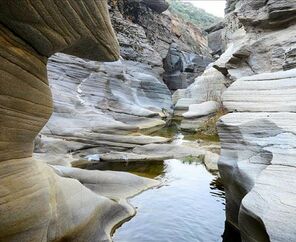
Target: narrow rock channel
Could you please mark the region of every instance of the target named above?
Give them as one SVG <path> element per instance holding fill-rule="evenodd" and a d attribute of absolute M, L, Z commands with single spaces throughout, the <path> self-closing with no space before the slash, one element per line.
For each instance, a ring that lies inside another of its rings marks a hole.
<path fill-rule="evenodd" d="M 62 241 L 87 242 L 197 242 L 296 242 L 296 178 L 296 125 L 296 0 L 222 0 L 218 1 L 164 0 L 0 0 L 0 242 L 58 242 Z M 221 2 L 221 18 L 195 6 L 207 1 L 207 10 L 217 10 Z"/>
<path fill-rule="evenodd" d="M 120 171 L 128 172 L 137 175 L 158 180 L 160 184 L 133 197 L 128 200 L 131 205 L 136 209 L 136 214 L 128 221 L 115 228 L 113 236 L 113 242 L 134 242 L 143 241 L 143 242 L 162 241 L 222 241 L 222 236 L 224 232 L 225 212 L 225 198 L 223 186 L 219 177 L 217 164 L 220 147 L 218 140 L 214 137 L 208 140 L 195 138 L 195 133 L 183 133 L 179 131 L 177 126 L 174 122 L 173 125 L 162 129 L 153 135 L 161 135 L 165 138 L 172 138 L 168 144 L 158 145 L 163 147 L 169 152 L 173 146 L 174 150 L 183 149 L 182 153 L 176 154 L 177 159 L 169 159 L 162 161 L 139 161 L 129 160 L 127 154 L 124 161 L 110 162 L 100 162 L 92 165 L 88 165 L 87 169 L 92 169 Z M 154 153 L 158 151 L 151 150 L 149 152 Z"/>

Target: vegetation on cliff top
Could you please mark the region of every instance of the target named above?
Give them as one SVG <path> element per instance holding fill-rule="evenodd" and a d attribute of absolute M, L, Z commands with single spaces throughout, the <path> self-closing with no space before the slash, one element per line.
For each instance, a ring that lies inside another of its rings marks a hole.
<path fill-rule="evenodd" d="M 179 0 L 166 0 L 170 3 L 170 7 L 169 10 L 175 15 L 203 29 L 205 29 L 221 21 L 223 19 L 208 13 L 204 10 L 196 7 L 190 3 L 184 3 Z"/>

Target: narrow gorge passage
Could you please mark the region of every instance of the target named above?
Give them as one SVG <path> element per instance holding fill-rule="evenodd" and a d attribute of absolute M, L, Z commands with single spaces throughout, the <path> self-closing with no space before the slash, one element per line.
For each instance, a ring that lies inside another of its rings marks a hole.
<path fill-rule="evenodd" d="M 296 0 L 290 0 L 79 0 L 0 0 L 0 242 L 11 242 L 242 242 L 296 242 L 296 124 Z"/>
<path fill-rule="evenodd" d="M 222 236 L 224 232 L 225 214 L 225 198 L 224 189 L 218 174 L 217 170 L 209 172 L 204 162 L 205 156 L 188 153 L 185 157 L 178 159 L 169 159 L 164 161 L 140 162 L 129 161 L 127 158 L 125 162 L 102 162 L 92 165 L 88 165 L 88 169 L 110 170 L 128 172 L 137 175 L 158 180 L 160 184 L 129 199 L 129 203 L 136 208 L 136 214 L 128 221 L 115 228 L 113 239 L 114 242 L 145 242 L 160 241 L 164 242 L 177 241 L 222 241 Z M 170 145 L 188 147 L 195 147 L 200 150 L 208 150 L 212 154 L 219 153 L 220 147 L 218 136 L 212 136 L 200 138 L 198 133 L 193 133 L 183 132 L 179 130 L 179 122 L 172 122 L 172 125 L 163 128 L 152 134 L 166 137 L 167 138 L 172 138 Z M 207 165 L 211 168 L 210 164 Z"/>
<path fill-rule="evenodd" d="M 224 230 L 225 214 L 224 196 L 216 176 L 210 174 L 199 161 L 188 162 L 180 160 L 168 160 L 164 162 L 162 174 L 155 178 L 161 182 L 161 186 L 144 192 L 130 200 L 131 204 L 136 207 L 137 213 L 130 221 L 124 224 L 116 230 L 113 239 L 116 242 L 159 241 L 167 242 L 172 241 L 222 241 L 221 236 Z"/>
<path fill-rule="evenodd" d="M 222 241 L 221 237 L 223 233 L 224 229 L 225 216 L 224 193 L 218 177 L 209 173 L 203 165 L 200 160 L 174 160 L 166 160 L 158 171 L 160 174 L 154 178 L 161 182 L 160 186 L 144 192 L 131 199 L 130 203 L 136 207 L 137 213 L 130 221 L 124 224 L 116 230 L 112 240 L 115 242 L 160 241 L 166 242 L 173 241 Z M 146 168 L 148 169 L 136 174 L 147 173 L 154 172 L 154 165 L 152 164 Z"/>

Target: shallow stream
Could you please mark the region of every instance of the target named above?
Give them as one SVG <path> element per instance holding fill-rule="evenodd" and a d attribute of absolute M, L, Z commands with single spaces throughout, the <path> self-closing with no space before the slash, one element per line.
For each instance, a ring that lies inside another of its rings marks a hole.
<path fill-rule="evenodd" d="M 161 184 L 159 187 L 148 190 L 130 199 L 129 202 L 135 207 L 137 212 L 135 216 L 115 230 L 113 237 L 114 242 L 213 242 L 222 241 L 222 235 L 224 231 L 225 215 L 225 199 L 223 187 L 217 174 L 213 174 L 207 171 L 201 160 L 194 158 L 187 159 L 181 160 L 173 159 L 162 162 L 157 162 L 149 163 L 145 162 L 137 163 L 104 163 L 100 162 L 98 169 L 105 170 L 125 171 L 141 176 L 159 180 Z M 175 125 L 171 125 L 170 127 L 162 129 L 154 135 L 173 138 L 174 137 L 181 138 L 187 142 L 199 140 L 199 142 L 218 142 L 217 137 L 204 138 L 197 135 L 179 133 Z"/>
<path fill-rule="evenodd" d="M 224 192 L 217 176 L 210 173 L 205 169 L 204 165 L 197 161 L 183 161 L 174 159 L 165 161 L 163 164 L 147 165 L 145 169 L 139 170 L 139 168 L 131 165 L 130 172 L 149 177 L 155 177 L 163 183 L 160 187 L 148 190 L 129 200 L 136 209 L 138 213 L 129 221 L 125 223 L 115 231 L 113 238 L 114 242 L 201 242 L 222 241 L 221 235 L 223 234 L 225 217 L 224 206 Z"/>

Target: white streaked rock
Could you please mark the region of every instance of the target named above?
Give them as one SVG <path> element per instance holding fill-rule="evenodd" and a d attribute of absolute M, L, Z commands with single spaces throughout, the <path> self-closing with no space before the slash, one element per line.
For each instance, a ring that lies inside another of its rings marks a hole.
<path fill-rule="evenodd" d="M 295 231 L 293 226 L 296 216 L 295 204 L 296 196 L 294 192 L 296 189 L 296 185 L 294 177 L 296 168 L 296 113 L 286 112 L 275 112 L 271 113 L 265 112 L 246 112 L 242 113 L 231 113 L 221 118 L 218 127 L 222 148 L 219 163 L 219 171 L 223 179 L 225 186 L 227 201 L 227 220 L 241 229 L 242 235 L 244 240 L 248 242 L 248 238 L 253 237 L 257 239 L 256 241 L 266 241 L 267 236 L 273 241 L 294 241 L 290 239 L 295 237 Z"/>
<path fill-rule="evenodd" d="M 204 102 L 199 104 L 195 104 L 189 105 L 189 111 L 183 114 L 182 116 L 186 118 L 196 118 L 206 116 L 216 112 L 219 108 L 220 104 L 214 101 L 207 101 L 209 102 Z"/>
<path fill-rule="evenodd" d="M 173 99 L 176 104 L 176 109 L 188 109 L 190 104 L 197 104 L 211 100 L 216 101 L 220 101 L 223 93 L 226 89 L 226 87 L 229 81 L 224 75 L 213 67 L 209 67 L 201 76 L 197 77 L 193 83 L 186 89 L 181 89 L 176 91 L 173 95 Z"/>
<path fill-rule="evenodd" d="M 223 94 L 223 103 L 226 108 L 231 111 L 250 112 L 296 112 L 296 68 L 288 71 L 283 71 L 272 73 L 265 73 L 242 78 L 233 83 Z"/>
<path fill-rule="evenodd" d="M 171 93 L 158 75 L 154 73 L 149 65 L 127 61 L 119 61 L 111 63 L 106 63 L 84 60 L 76 57 L 63 54 L 57 54 L 50 58 L 48 65 L 48 74 L 54 102 L 54 112 L 49 121 L 43 129 L 42 134 L 36 142 L 36 152 L 48 153 L 52 151 L 56 154 L 63 154 L 86 148 L 99 147 L 103 153 L 107 148 L 121 150 L 132 148 L 138 145 L 151 143 L 166 142 L 166 139 L 152 138 L 145 136 L 138 135 L 139 130 L 148 133 L 163 127 L 166 123 L 162 118 L 166 115 L 170 115 L 172 106 Z"/>

